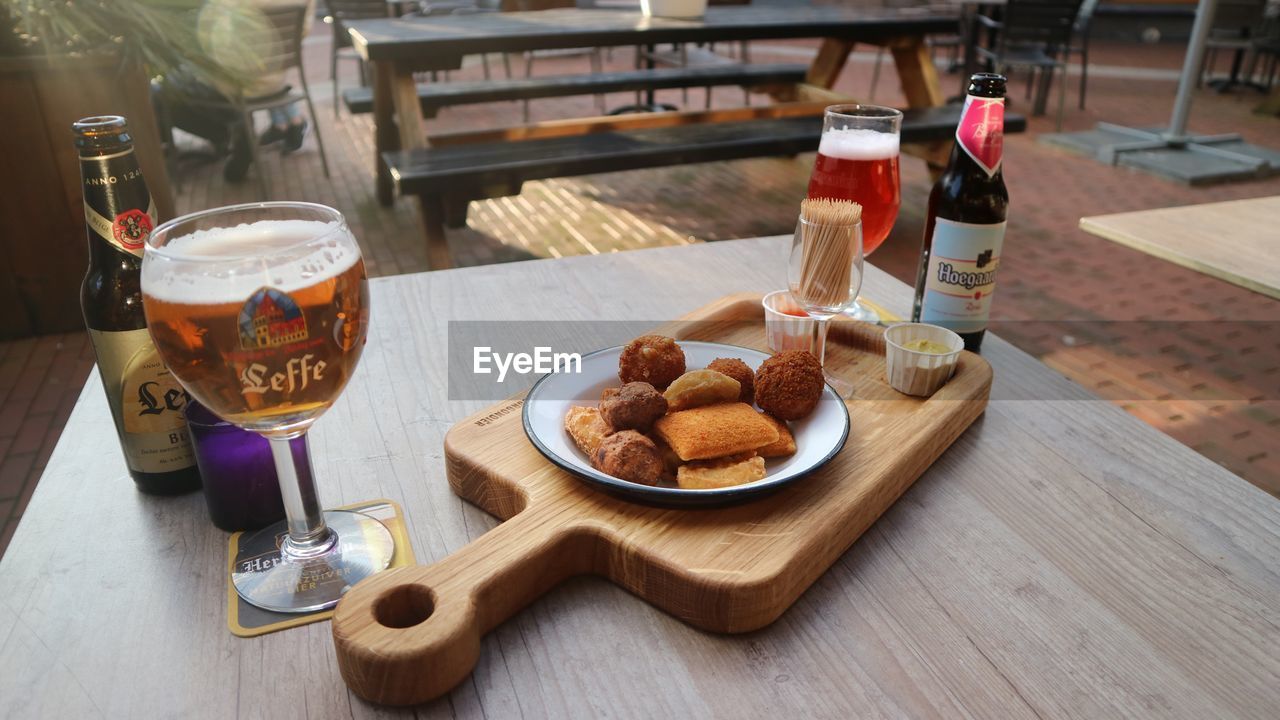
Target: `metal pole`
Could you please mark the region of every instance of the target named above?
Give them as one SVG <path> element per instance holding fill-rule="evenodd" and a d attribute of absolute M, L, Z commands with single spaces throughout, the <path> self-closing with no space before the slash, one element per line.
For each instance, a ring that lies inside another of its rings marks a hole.
<path fill-rule="evenodd" d="M 1193 93 L 1203 60 L 1206 42 L 1212 23 L 1217 0 L 1200 0 L 1194 22 L 1168 130 L 1164 137 L 1168 142 L 1180 144 L 1187 142 L 1186 127 Z"/>

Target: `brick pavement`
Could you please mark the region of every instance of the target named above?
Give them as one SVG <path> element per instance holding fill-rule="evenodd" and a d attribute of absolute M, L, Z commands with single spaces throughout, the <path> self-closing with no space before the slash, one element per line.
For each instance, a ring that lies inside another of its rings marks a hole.
<path fill-rule="evenodd" d="M 1052 119 L 1035 118 L 1030 132 L 1007 140 L 1006 173 L 1013 202 L 996 317 L 999 333 L 1071 378 L 1275 495 L 1280 493 L 1280 344 L 1275 323 L 1275 301 L 1076 230 L 1079 216 L 1280 193 L 1280 179 L 1193 189 L 1127 170 L 1110 168 L 1037 143 L 1037 135 L 1052 130 Z M 467 228 L 448 233 L 456 261 L 462 266 L 790 232 L 813 156 L 666 168 L 528 183 L 520 196 L 472 203 Z M 287 157 L 268 149 L 263 159 L 273 198 L 302 199 L 334 205 L 346 213 L 366 252 L 371 274 L 378 276 L 425 270 L 425 256 L 412 204 L 400 200 L 392 210 L 377 206 L 371 182 L 372 126 L 369 117 L 333 116 L 329 102 L 326 37 L 323 29 L 305 48 L 333 177 L 325 180 L 312 136 L 302 151 Z M 83 334 L 73 333 L 0 344 L 0 553 L 8 543 L 92 363 Z M 1127 46 L 1096 44 L 1087 111 L 1075 109 L 1075 85 L 1069 87 L 1066 129 L 1085 129 L 1100 119 L 1141 126 L 1166 122 L 1183 49 L 1177 46 Z M 903 210 L 893 235 L 871 262 L 912 283 L 929 183 L 923 164 L 906 158 L 902 165 Z M 1253 142 L 1280 146 L 1280 121 L 1249 114 L 1257 96 L 1197 93 L 1191 126 L 1200 132 L 1240 132 Z M 180 163 L 179 212 L 258 199 L 257 184 L 228 185 L 221 180 L 220 165 L 186 157 Z M 520 105 L 499 103 L 446 110 L 427 126 L 431 132 L 519 123 Z M 533 120 L 594 114 L 592 97 L 534 101 Z M 806 62 L 816 43 L 754 43 L 753 60 Z M 873 53 L 855 53 L 837 89 L 865 97 L 870 81 Z M 581 58 L 539 59 L 536 74 L 585 71 Z M 901 103 L 890 62 L 875 101 Z M 740 106 L 744 97 L 737 89 L 717 89 L 712 96 L 716 107 Z M 1014 78 L 1011 94 L 1015 108 L 1025 110 L 1022 79 Z M 630 67 L 630 50 L 616 49 L 609 64 Z M 473 60 L 453 77 L 480 77 L 479 63 Z M 688 107 L 702 107 L 703 90 L 689 90 Z M 681 91 L 662 91 L 659 99 L 682 105 Z M 609 107 L 630 103 L 630 93 L 608 96 Z M 957 75 L 942 76 L 948 94 L 959 85 Z M 353 85 L 353 66 L 343 68 L 343 86 Z"/>

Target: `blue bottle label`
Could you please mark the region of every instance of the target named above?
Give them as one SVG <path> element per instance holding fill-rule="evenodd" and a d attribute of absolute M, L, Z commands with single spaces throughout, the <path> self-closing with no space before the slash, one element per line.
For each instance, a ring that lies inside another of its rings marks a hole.
<path fill-rule="evenodd" d="M 994 293 L 1006 223 L 990 224 L 972 224 L 937 218 L 931 242 L 929 263 L 921 307 L 921 322 L 943 326 L 958 333 L 970 333 L 984 329 L 987 325 L 992 297 Z"/>

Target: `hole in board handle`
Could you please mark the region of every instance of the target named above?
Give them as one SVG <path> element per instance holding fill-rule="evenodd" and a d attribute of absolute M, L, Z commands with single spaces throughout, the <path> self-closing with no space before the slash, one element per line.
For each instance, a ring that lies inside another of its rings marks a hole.
<path fill-rule="evenodd" d="M 400 629 L 414 626 L 428 619 L 434 611 L 434 597 L 431 589 L 415 584 L 409 584 L 394 588 L 380 597 L 374 607 L 374 615 L 377 622 L 386 627 Z"/>

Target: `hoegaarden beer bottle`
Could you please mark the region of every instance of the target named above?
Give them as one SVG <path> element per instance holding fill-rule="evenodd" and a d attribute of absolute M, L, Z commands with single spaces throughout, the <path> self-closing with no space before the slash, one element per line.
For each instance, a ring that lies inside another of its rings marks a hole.
<path fill-rule="evenodd" d="M 978 351 L 986 331 L 1006 226 L 1008 193 L 1002 176 L 1005 76 L 981 72 L 972 76 L 947 168 L 931 191 L 915 294 L 912 320 L 947 327 L 961 336 L 967 350 Z"/>
<path fill-rule="evenodd" d="M 139 277 L 144 245 L 157 221 L 155 205 L 142 175 L 125 118 L 117 116 L 89 117 L 72 124 L 79 153 L 90 260 L 81 292 L 82 309 L 122 449 L 131 475 L 140 490 L 152 494 L 177 494 L 199 489 L 200 482 L 184 416 L 187 394 L 161 362 L 147 329 L 143 309 Z"/>

